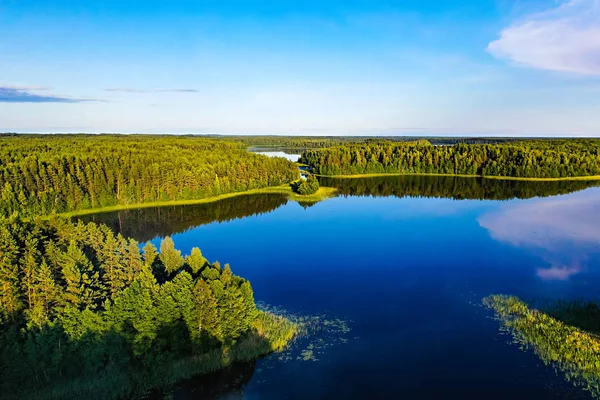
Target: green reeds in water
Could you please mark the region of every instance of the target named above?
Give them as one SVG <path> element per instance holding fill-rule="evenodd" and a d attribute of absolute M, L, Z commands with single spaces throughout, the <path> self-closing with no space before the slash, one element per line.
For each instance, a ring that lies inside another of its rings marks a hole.
<path fill-rule="evenodd" d="M 600 398 L 600 338 L 594 334 L 559 320 L 556 316 L 561 316 L 572 323 L 579 321 L 591 321 L 592 316 L 597 314 L 597 307 L 577 305 L 576 303 L 563 304 L 559 303 L 552 308 L 554 316 L 530 307 L 524 302 L 514 296 L 494 295 L 483 299 L 484 305 L 494 311 L 503 328 L 508 330 L 512 335 L 514 342 L 524 349 L 532 349 L 546 365 L 552 365 L 565 376 L 568 381 L 589 391 L 594 398 Z M 586 314 L 584 310 L 588 310 L 592 314 Z"/>
<path fill-rule="evenodd" d="M 128 369 L 108 369 L 94 376 L 87 376 L 67 381 L 58 382 L 41 391 L 21 393 L 18 399 L 55 400 L 72 400 L 84 398 L 88 400 L 136 398 L 143 398 L 154 389 L 166 394 L 180 381 L 199 375 L 217 371 L 234 363 L 254 360 L 271 353 L 285 350 L 299 332 L 298 324 L 273 313 L 260 311 L 249 332 L 232 345 L 212 350 L 184 358 L 159 360 L 154 365 L 134 366 Z"/>

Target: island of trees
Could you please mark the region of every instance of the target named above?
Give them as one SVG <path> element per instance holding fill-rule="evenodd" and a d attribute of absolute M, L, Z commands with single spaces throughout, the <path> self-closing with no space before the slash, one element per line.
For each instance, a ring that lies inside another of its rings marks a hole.
<path fill-rule="evenodd" d="M 300 162 L 311 166 L 313 172 L 322 175 L 392 174 L 437 174 L 527 178 L 563 178 L 600 176 L 600 140 L 587 139 L 575 140 L 549 140 L 521 141 L 498 144 L 480 144 L 432 145 L 429 141 L 423 140 L 405 143 L 399 143 L 380 140 L 361 144 L 352 144 L 321 149 L 309 149 L 303 153 Z"/>
<path fill-rule="evenodd" d="M 298 182 L 294 184 L 294 191 L 302 196 L 306 196 L 314 194 L 318 191 L 320 186 L 318 180 L 315 176 L 310 174 L 307 179 Z"/>
<path fill-rule="evenodd" d="M 230 267 L 208 262 L 197 247 L 184 257 L 168 237 L 163 240 L 158 251 L 150 242 L 141 251 L 137 242 L 114 233 L 104 225 L 72 223 L 59 219 L 43 222 L 22 221 L 17 215 L 0 220 L 0 399 L 115 399 L 141 396 L 154 387 L 168 386 L 189 376 L 218 369 L 236 360 L 249 360 L 284 347 L 295 334 L 296 326 L 283 318 L 259 311 L 255 306 L 253 292 L 249 282 L 233 274 Z"/>
<path fill-rule="evenodd" d="M 294 164 L 282 158 L 270 158 L 248 152 L 242 143 L 198 137 L 103 135 L 40 135 L 36 136 L 20 135 L 0 136 L 0 216 L 8 216 L 17 211 L 24 216 L 45 215 L 70 211 L 101 208 L 120 205 L 199 199 L 230 193 L 291 183 L 299 178 L 299 172 Z"/>

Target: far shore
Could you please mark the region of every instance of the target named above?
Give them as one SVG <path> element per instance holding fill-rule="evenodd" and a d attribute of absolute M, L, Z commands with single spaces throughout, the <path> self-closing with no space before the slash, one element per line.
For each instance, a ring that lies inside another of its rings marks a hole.
<path fill-rule="evenodd" d="M 299 202 L 316 202 L 321 201 L 333 196 L 337 193 L 337 188 L 321 187 L 315 194 L 303 196 L 295 193 L 289 185 L 275 186 L 255 189 L 239 192 L 228 193 L 215 196 L 198 199 L 158 201 L 153 202 L 130 204 L 124 204 L 105 207 L 79 210 L 63 213 L 46 215 L 41 217 L 43 219 L 49 219 L 55 216 L 67 218 L 96 214 L 136 209 L 188 205 L 195 205 L 215 202 L 226 199 L 241 196 L 256 194 L 282 194 L 287 196 L 291 200 Z"/>
<path fill-rule="evenodd" d="M 367 174 L 337 175 L 333 175 L 313 174 L 320 177 L 335 178 L 364 178 L 388 176 L 432 176 L 453 177 L 476 178 L 503 180 L 534 181 L 568 181 L 587 180 L 591 181 L 600 180 L 600 175 L 588 176 L 567 177 L 553 178 L 541 178 L 519 177 L 495 176 L 470 175 L 458 174 L 419 173 L 371 173 Z"/>

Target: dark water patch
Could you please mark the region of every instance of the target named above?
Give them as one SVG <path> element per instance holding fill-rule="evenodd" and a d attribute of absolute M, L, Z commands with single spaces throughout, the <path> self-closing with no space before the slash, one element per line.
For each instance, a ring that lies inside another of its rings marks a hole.
<path fill-rule="evenodd" d="M 191 228 L 215 222 L 225 222 L 250 216 L 268 213 L 287 203 L 287 199 L 284 195 L 270 194 L 255 194 L 230 198 L 210 203 L 203 204 L 146 208 L 88 215 L 74 218 L 87 222 L 94 222 L 108 225 L 115 232 L 120 233 L 126 237 L 132 237 L 141 242 L 147 241 L 157 237 L 162 237 L 184 232 Z"/>
<path fill-rule="evenodd" d="M 600 181 L 595 180 L 553 181 L 525 181 L 446 176 L 407 175 L 403 176 L 388 176 L 357 178 L 343 178 L 319 177 L 321 186 L 332 187 L 339 189 L 339 193 L 343 195 L 385 197 L 390 196 L 403 197 L 423 197 L 482 200 L 495 200 L 526 199 L 536 197 L 543 197 L 567 194 L 600 185 Z"/>

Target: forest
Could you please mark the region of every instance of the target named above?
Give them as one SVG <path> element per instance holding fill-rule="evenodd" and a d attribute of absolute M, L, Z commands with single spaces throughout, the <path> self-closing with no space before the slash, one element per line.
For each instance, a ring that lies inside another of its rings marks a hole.
<path fill-rule="evenodd" d="M 24 216 L 46 215 L 78 210 L 102 208 L 108 206 L 206 198 L 222 194 L 291 183 L 300 177 L 296 166 L 283 158 L 271 158 L 247 152 L 243 143 L 189 136 L 108 135 L 4 135 L 0 137 L 0 216 L 8 216 L 17 211 Z"/>
<path fill-rule="evenodd" d="M 0 221 L 0 399 L 110 399 L 138 397 L 157 387 L 167 387 L 177 381 L 197 374 L 216 370 L 236 360 L 249 360 L 284 347 L 295 333 L 296 325 L 282 318 L 260 311 L 255 306 L 253 292 L 249 282 L 233 274 L 230 267 L 208 262 L 197 247 L 184 257 L 167 236 L 158 249 L 148 242 L 141 251 L 137 242 L 114 233 L 105 225 L 74 223 L 61 219 L 39 222 L 24 221 L 16 215 Z"/>
<path fill-rule="evenodd" d="M 318 179 L 322 186 L 336 188 L 339 195 L 346 196 L 362 196 L 385 197 L 391 196 L 402 197 L 417 197 L 450 198 L 456 200 L 496 200 L 525 199 L 537 197 L 545 197 L 571 193 L 593 187 L 600 186 L 600 180 L 526 181 L 474 178 L 470 177 L 427 175 L 400 175 L 396 176 L 380 176 L 357 178 L 338 178 L 323 176 Z"/>
<path fill-rule="evenodd" d="M 314 173 L 324 175 L 346 175 L 387 173 L 410 174 L 437 174 L 529 178 L 560 178 L 594 176 L 600 175 L 600 139 L 574 139 L 572 140 L 546 140 L 522 141 L 498 144 L 479 144 L 433 145 L 427 140 L 403 143 L 382 141 L 333 147 L 324 149 L 310 149 L 303 152 L 300 162 L 309 165 Z"/>

